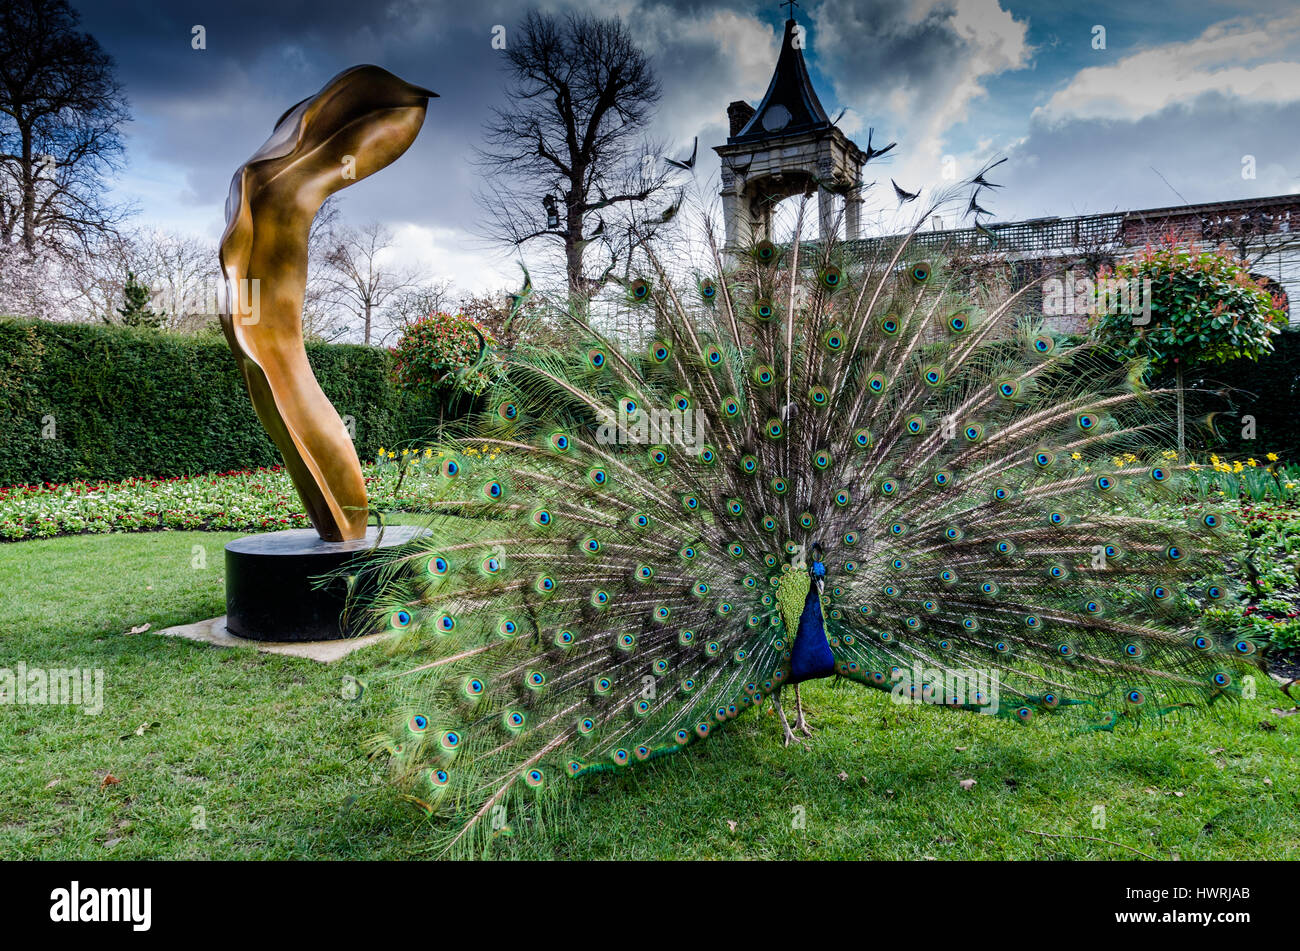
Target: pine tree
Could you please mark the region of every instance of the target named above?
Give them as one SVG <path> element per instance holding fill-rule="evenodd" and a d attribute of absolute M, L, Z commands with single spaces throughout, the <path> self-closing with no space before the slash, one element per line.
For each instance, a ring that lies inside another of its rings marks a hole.
<path fill-rule="evenodd" d="M 150 292 L 147 286 L 137 281 L 133 272 L 129 271 L 124 288 L 124 302 L 125 306 L 117 309 L 123 324 L 130 326 L 158 327 L 162 325 L 166 315 L 155 313 L 149 305 Z"/>

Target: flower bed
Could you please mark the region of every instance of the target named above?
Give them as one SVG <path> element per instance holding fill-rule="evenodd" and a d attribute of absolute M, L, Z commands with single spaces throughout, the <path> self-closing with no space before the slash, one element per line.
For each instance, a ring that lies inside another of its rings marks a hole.
<path fill-rule="evenodd" d="M 117 482 L 69 482 L 0 487 L 0 540 L 11 541 L 71 534 L 159 530 L 268 531 L 310 527 L 310 523 L 285 468 L 273 467 L 164 479 L 135 478 Z M 362 466 L 372 508 L 381 511 L 419 511 L 432 493 L 431 481 L 438 476 L 439 454 L 431 449 L 422 451 L 384 452 L 382 461 Z M 481 465 L 492 466 L 496 453 L 475 448 L 466 452 Z"/>
<path fill-rule="evenodd" d="M 0 538 L 8 541 L 68 534 L 169 529 L 202 530 L 269 530 L 307 527 L 309 523 L 286 472 L 280 467 L 165 479 L 130 479 L 118 482 L 49 483 L 0 488 Z"/>

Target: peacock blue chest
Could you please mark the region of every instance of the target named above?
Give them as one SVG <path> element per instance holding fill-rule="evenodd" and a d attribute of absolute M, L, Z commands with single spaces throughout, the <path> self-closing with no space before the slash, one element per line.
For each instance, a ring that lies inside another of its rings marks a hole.
<path fill-rule="evenodd" d="M 789 683 L 796 684 L 806 680 L 828 677 L 835 673 L 835 661 L 826 634 L 825 621 L 821 603 L 821 587 L 825 569 L 821 562 L 815 562 L 811 572 L 815 580 L 810 586 L 799 621 L 791 653 Z"/>

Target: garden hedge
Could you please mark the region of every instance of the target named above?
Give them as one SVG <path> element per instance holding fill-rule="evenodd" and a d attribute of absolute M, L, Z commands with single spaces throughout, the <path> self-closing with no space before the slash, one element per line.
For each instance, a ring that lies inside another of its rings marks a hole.
<path fill-rule="evenodd" d="M 1267 453 L 1274 452 L 1287 462 L 1300 462 L 1300 356 L 1300 329 L 1289 329 L 1273 337 L 1274 350 L 1257 361 L 1241 359 L 1218 365 L 1190 368 L 1185 375 L 1189 428 L 1194 417 L 1205 417 L 1212 413 L 1213 434 L 1203 427 L 1199 431 L 1210 447 L 1229 458 L 1258 458 L 1262 463 Z M 1254 417 L 1254 438 L 1243 438 L 1244 421 L 1247 416 Z M 1165 374 L 1152 385 L 1173 386 L 1172 374 Z"/>
<path fill-rule="evenodd" d="M 280 456 L 256 417 L 234 359 L 220 335 L 189 336 L 147 329 L 0 319 L 0 485 L 80 479 L 113 480 L 136 476 L 166 477 L 278 464 Z M 361 459 L 373 458 L 379 447 L 399 447 L 428 439 L 436 431 L 441 409 L 436 399 L 404 393 L 391 381 L 389 352 L 379 348 L 342 344 L 309 344 L 306 351 L 319 383 L 341 415 L 354 417 L 356 443 Z"/>

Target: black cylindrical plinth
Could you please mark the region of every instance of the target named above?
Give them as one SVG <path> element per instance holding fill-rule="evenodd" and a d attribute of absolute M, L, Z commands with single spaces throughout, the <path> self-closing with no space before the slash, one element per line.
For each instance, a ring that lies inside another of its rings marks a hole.
<path fill-rule="evenodd" d="M 308 641 L 337 639 L 364 632 L 344 630 L 341 620 L 347 589 L 342 577 L 334 577 L 328 584 L 318 585 L 322 576 L 330 575 L 365 557 L 365 553 L 374 548 L 380 531 L 370 527 L 365 538 L 341 542 L 325 542 L 311 529 L 267 533 L 236 539 L 225 546 L 226 625 L 229 632 L 241 637 L 267 641 Z M 411 526 L 394 526 L 385 528 L 379 548 L 397 547 L 411 540 L 422 531 Z"/>

